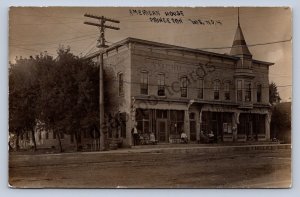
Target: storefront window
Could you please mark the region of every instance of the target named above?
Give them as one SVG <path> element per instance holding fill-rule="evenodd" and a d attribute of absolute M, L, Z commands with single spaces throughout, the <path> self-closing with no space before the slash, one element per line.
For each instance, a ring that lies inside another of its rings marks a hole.
<path fill-rule="evenodd" d="M 200 117 L 202 117 L 201 126 L 201 132 L 206 133 L 208 133 L 210 130 L 210 126 L 209 122 L 210 118 L 210 112 L 202 112 L 202 116 Z"/>
<path fill-rule="evenodd" d="M 171 127 L 170 134 L 178 134 L 182 133 L 182 132 L 184 128 L 184 111 L 175 110 L 171 110 L 170 113 L 170 121 Z"/>
<path fill-rule="evenodd" d="M 137 109 L 136 112 L 137 129 L 140 134 L 149 133 L 150 131 L 149 127 L 150 115 L 149 110 L 139 109 Z"/>
<path fill-rule="evenodd" d="M 222 117 L 223 121 L 223 133 L 226 134 L 231 134 L 232 132 L 232 114 L 230 113 L 224 113 L 222 114 L 223 118 Z"/>

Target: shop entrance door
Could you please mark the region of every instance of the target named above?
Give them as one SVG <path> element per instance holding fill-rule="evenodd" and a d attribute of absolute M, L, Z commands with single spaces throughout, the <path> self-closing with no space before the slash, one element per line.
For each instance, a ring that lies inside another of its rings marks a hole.
<path fill-rule="evenodd" d="M 191 122 L 190 120 L 190 141 L 196 141 L 196 121 L 192 120 Z"/>
<path fill-rule="evenodd" d="M 249 141 L 253 141 L 255 138 L 255 136 L 253 134 L 253 130 L 252 121 L 250 121 L 246 123 L 247 126 L 246 127 L 247 131 L 246 129 L 247 140 Z"/>
<path fill-rule="evenodd" d="M 157 125 L 158 137 L 158 141 L 161 142 L 166 142 L 167 140 L 167 120 L 157 120 Z"/>

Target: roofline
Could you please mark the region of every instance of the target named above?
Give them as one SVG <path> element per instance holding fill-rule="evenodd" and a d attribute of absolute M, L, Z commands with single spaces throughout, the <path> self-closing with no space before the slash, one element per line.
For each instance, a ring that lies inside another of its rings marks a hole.
<path fill-rule="evenodd" d="M 255 59 L 251 60 L 255 63 L 262 64 L 270 66 L 274 65 L 276 63 L 263 61 L 257 60 L 253 60 Z"/>
<path fill-rule="evenodd" d="M 151 41 L 135 38 L 129 37 L 125 39 L 124 39 L 113 44 L 107 48 L 93 53 L 83 58 L 88 59 L 93 58 L 97 56 L 102 52 L 103 53 L 105 53 L 119 47 L 124 45 L 128 43 L 139 43 L 148 45 L 153 46 L 157 46 L 165 48 L 171 50 L 180 50 L 194 53 L 198 53 L 207 55 L 220 57 L 234 60 L 238 60 L 240 59 L 239 57 L 235 57 L 230 55 L 217 53 L 205 51 L 198 49 L 194 49 L 180 46 L 162 43 Z"/>
<path fill-rule="evenodd" d="M 186 51 L 194 53 L 198 53 L 207 55 L 220 57 L 235 60 L 239 60 L 240 58 L 241 57 L 232 56 L 232 55 L 216 53 L 207 51 L 205 51 L 198 49 L 194 49 L 180 46 L 174 45 L 145 40 L 136 38 L 128 37 L 124 39 L 119 41 L 104 49 L 100 49 L 100 50 L 93 53 L 89 55 L 84 57 L 84 59 L 89 59 L 93 58 L 97 56 L 102 52 L 103 53 L 107 53 L 107 52 L 124 45 L 128 43 L 139 43 L 148 45 L 152 46 L 156 46 L 168 48 L 171 50 L 179 50 Z M 270 66 L 275 64 L 271 62 L 262 61 L 253 59 L 254 64 L 255 63 L 267 65 Z"/>

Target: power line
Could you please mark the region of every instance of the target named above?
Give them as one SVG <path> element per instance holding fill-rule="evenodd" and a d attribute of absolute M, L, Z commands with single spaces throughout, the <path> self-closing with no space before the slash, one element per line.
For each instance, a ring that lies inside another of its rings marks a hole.
<path fill-rule="evenodd" d="M 13 44 L 8 44 L 11 46 L 20 46 L 20 45 L 24 46 L 39 45 L 44 45 L 59 44 L 58 42 L 63 42 L 75 40 L 79 41 L 86 40 L 94 37 L 91 36 L 94 35 L 99 35 L 94 33 L 93 34 L 89 34 L 82 36 L 74 37 L 69 39 L 59 40 L 47 42 L 37 43 L 30 43 L 32 44 L 27 43 Z M 76 40 L 80 38 L 86 38 L 84 39 Z M 12 40 L 14 40 L 13 38 Z"/>
<path fill-rule="evenodd" d="M 81 24 L 81 22 L 67 22 L 65 23 L 11 23 L 8 25 L 19 25 L 17 26 L 22 25 L 32 25 L 36 26 L 37 25 L 51 25 L 56 24 L 54 25 L 59 24 L 57 25 L 63 24 L 61 25 L 70 24 Z"/>
<path fill-rule="evenodd" d="M 262 46 L 267 45 L 280 43 L 289 42 L 293 39 L 291 38 L 287 40 L 273 41 L 274 42 L 259 43 L 255 44 L 239 45 L 233 46 L 221 47 L 205 48 L 196 48 L 194 49 L 200 50 L 217 49 L 226 49 L 235 48 L 243 46 L 251 47 L 258 46 Z M 169 47 L 160 47 L 152 46 L 150 47 L 142 47 L 145 48 L 151 49 L 164 50 L 186 50 L 186 48 L 184 47 L 175 46 Z"/>
<path fill-rule="evenodd" d="M 228 47 L 223 47 L 207 48 L 196 48 L 199 49 L 205 50 L 210 49 L 222 49 L 235 48 L 243 46 L 251 47 L 258 46 L 273 44 L 288 42 L 292 41 L 292 38 L 291 38 L 287 40 L 274 41 L 272 42 L 261 43 L 253 44 L 241 45 L 237 45 L 233 47 L 234 46 Z"/>
<path fill-rule="evenodd" d="M 95 42 L 93 39 L 92 43 L 88 47 L 85 51 L 87 51 L 84 56 L 87 56 L 92 51 L 96 48 L 96 45 L 94 45 Z M 89 51 L 88 48 L 90 48 L 92 45 L 94 45 Z M 88 50 L 88 51 L 87 50 Z"/>
<path fill-rule="evenodd" d="M 75 30 L 77 33 L 77 31 L 82 33 L 84 32 L 80 32 L 82 31 L 74 28 L 72 28 L 74 27 L 66 24 L 65 25 L 65 26 L 70 28 L 71 29 Z M 49 15 L 45 14 L 38 9 L 36 10 L 44 16 L 48 16 L 51 17 Z M 61 21 L 54 18 L 53 20 L 55 20 L 59 22 L 61 22 Z M 34 10 L 34 8 L 30 8 L 33 10 Z"/>
<path fill-rule="evenodd" d="M 66 18 L 71 19 L 82 20 L 82 18 L 76 17 L 59 16 L 44 15 L 40 15 L 28 14 L 13 14 L 13 16 L 22 16 L 37 17 L 42 17 L 57 18 Z M 33 10 L 35 10 L 34 7 Z"/>
<path fill-rule="evenodd" d="M 42 52 L 34 49 L 33 49 L 21 47 L 15 46 L 10 46 L 12 47 L 24 50 L 37 52 L 40 53 Z M 56 56 L 54 54 L 50 53 L 48 53 L 46 50 L 47 53 L 51 55 L 54 56 Z"/>

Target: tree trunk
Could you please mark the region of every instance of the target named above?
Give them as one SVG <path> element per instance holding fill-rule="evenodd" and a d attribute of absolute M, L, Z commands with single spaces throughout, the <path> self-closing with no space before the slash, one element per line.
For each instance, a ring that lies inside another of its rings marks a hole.
<path fill-rule="evenodd" d="M 33 129 L 31 130 L 33 145 L 34 143 L 34 151 L 38 150 L 37 149 L 36 143 L 34 130 Z"/>
<path fill-rule="evenodd" d="M 105 128 L 101 128 L 100 133 L 100 151 L 106 151 L 107 149 L 107 143 L 106 145 L 107 141 L 106 136 L 107 134 L 104 129 Z"/>
<path fill-rule="evenodd" d="M 16 133 L 16 151 L 19 151 L 20 150 L 19 141 L 19 137 L 20 133 L 18 130 Z"/>
<path fill-rule="evenodd" d="M 78 135 L 76 131 L 74 135 L 76 147 L 76 151 L 78 151 Z"/>
<path fill-rule="evenodd" d="M 63 152 L 61 141 L 61 138 L 59 137 L 61 137 L 59 132 L 57 132 L 57 137 L 60 150 L 60 152 Z"/>

